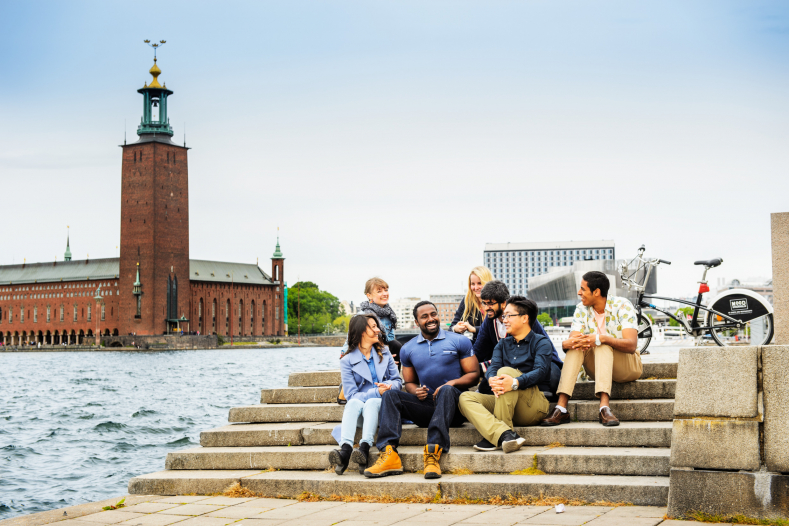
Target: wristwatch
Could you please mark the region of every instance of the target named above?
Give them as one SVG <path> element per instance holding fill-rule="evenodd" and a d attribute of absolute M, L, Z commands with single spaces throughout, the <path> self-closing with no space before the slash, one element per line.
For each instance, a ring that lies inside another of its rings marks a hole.
<path fill-rule="evenodd" d="M 596 346 L 600 346 L 601 344 L 600 337 L 599 333 L 596 333 L 596 340 L 595 342 Z"/>
<path fill-rule="evenodd" d="M 518 389 L 518 381 L 517 379 L 513 379 L 512 390 L 514 391 Z"/>

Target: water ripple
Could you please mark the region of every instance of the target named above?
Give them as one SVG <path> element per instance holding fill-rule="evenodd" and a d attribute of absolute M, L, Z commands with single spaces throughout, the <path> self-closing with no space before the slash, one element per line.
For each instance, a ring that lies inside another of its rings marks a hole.
<path fill-rule="evenodd" d="M 162 470 L 167 452 L 199 445 L 199 432 L 227 424 L 228 410 L 233 406 L 259 404 L 260 388 L 286 387 L 289 372 L 296 370 L 338 369 L 337 348 L 310 348 L 306 349 L 254 349 L 158 352 L 135 353 L 131 352 L 0 353 L 0 384 L 3 394 L 3 403 L 0 409 L 0 461 L 3 467 L 0 482 L 0 520 L 26 514 L 109 498 L 126 492 L 129 479 L 138 475 Z M 43 379 L 41 371 L 56 371 Z"/>

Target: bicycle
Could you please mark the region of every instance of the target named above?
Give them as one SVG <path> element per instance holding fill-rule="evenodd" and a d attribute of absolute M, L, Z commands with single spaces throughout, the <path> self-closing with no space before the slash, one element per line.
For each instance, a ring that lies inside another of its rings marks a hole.
<path fill-rule="evenodd" d="M 708 332 L 717 345 L 724 346 L 733 344 L 732 335 L 745 328 L 747 324 L 763 318 L 764 324 L 763 342 L 750 342 L 754 345 L 765 345 L 771 342 L 774 332 L 773 308 L 761 295 L 746 289 L 731 289 L 723 291 L 710 301 L 707 306 L 702 304 L 703 294 L 710 291 L 706 279 L 707 271 L 722 264 L 722 258 L 695 261 L 693 265 L 704 265 L 704 270 L 696 301 L 692 302 L 686 300 L 644 294 L 652 270 L 660 264 L 672 264 L 664 259 L 644 259 L 645 246 L 641 245 L 636 257 L 620 266 L 619 273 L 624 285 L 637 292 L 636 310 L 638 314 L 638 338 L 637 351 L 641 354 L 649 354 L 647 350 L 652 338 L 652 322 L 642 311 L 643 307 L 659 311 L 680 324 L 688 334 L 696 338 L 701 338 Z M 647 299 L 660 299 L 687 305 L 694 308 L 691 320 L 683 315 L 678 316 L 645 301 Z"/>

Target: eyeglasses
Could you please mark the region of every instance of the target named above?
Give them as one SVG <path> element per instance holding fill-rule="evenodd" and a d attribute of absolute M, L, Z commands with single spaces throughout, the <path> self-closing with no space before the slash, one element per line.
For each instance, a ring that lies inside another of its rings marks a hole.
<path fill-rule="evenodd" d="M 498 304 L 498 302 L 490 300 L 482 300 L 482 304 L 486 305 L 487 306 L 493 306 Z"/>
<path fill-rule="evenodd" d="M 510 318 L 515 317 L 522 316 L 519 314 L 505 314 L 501 316 L 504 321 L 505 321 Z"/>

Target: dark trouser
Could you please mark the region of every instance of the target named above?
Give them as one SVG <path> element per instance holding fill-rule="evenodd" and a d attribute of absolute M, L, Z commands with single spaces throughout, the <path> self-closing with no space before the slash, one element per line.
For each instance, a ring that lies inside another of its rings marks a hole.
<path fill-rule="evenodd" d="M 423 400 L 419 400 L 417 396 L 403 391 L 385 390 L 382 399 L 379 420 L 379 426 L 376 447 L 382 452 L 388 444 L 397 448 L 402 432 L 402 418 L 413 421 L 418 427 L 428 427 L 427 444 L 437 444 L 444 452 L 448 452 L 450 448 L 449 427 L 460 427 L 466 420 L 459 410 L 459 399 L 461 391 L 450 385 L 445 385 L 439 390 L 437 400 L 430 394 Z"/>

